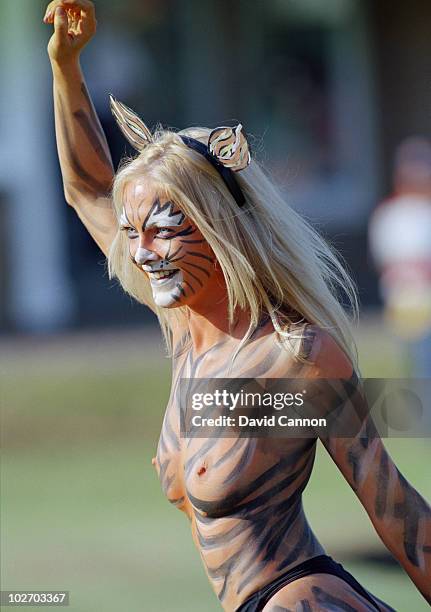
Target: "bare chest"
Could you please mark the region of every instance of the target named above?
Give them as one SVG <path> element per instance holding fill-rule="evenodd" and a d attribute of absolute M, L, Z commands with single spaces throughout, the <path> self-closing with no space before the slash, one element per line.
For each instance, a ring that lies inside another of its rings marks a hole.
<path fill-rule="evenodd" d="M 170 502 L 191 516 L 194 510 L 205 516 L 216 517 L 226 516 L 247 500 L 248 491 L 255 491 L 260 479 L 264 481 L 277 461 L 273 443 L 268 439 L 236 437 L 227 438 L 218 436 L 215 430 L 213 437 L 182 437 L 181 432 L 181 414 L 184 408 L 184 392 L 188 380 L 198 378 L 256 378 L 270 377 L 277 367 L 279 358 L 286 359 L 286 352 L 270 337 L 266 337 L 242 354 L 236 366 L 234 377 L 228 367 L 230 353 L 222 346 L 215 346 L 203 356 L 193 359 L 190 351 L 174 364 L 171 392 L 165 414 L 157 450 L 156 466 L 163 491 Z"/>

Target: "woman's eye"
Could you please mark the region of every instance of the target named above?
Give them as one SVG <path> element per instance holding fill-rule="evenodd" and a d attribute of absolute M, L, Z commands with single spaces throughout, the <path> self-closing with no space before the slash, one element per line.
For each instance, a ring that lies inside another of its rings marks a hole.
<path fill-rule="evenodd" d="M 133 228 L 129 227 L 124 229 L 127 231 L 127 236 L 130 238 L 136 238 L 138 234 L 136 230 Z"/>
<path fill-rule="evenodd" d="M 171 228 L 165 227 L 159 227 L 161 228 L 157 228 L 156 235 L 165 236 L 171 233 L 172 232 Z"/>

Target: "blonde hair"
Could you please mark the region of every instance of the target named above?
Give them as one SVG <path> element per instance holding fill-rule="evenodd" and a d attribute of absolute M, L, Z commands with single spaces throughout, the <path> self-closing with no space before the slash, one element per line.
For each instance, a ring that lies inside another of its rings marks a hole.
<path fill-rule="evenodd" d="M 113 188 L 113 201 L 118 220 L 123 207 L 124 189 L 130 181 L 145 177 L 155 186 L 159 194 L 176 203 L 197 226 L 216 255 L 226 281 L 229 323 L 233 324 L 236 307 L 250 312 L 250 325 L 231 361 L 257 327 L 264 310 L 270 314 L 275 329 L 284 345 L 292 348 L 301 328 L 291 313 L 296 312 L 306 321 L 327 330 L 343 349 L 357 370 L 357 352 L 350 325 L 358 320 L 358 303 L 355 287 L 340 257 L 312 226 L 288 205 L 257 161 L 253 160 L 248 168 L 235 175 L 247 203 L 240 209 L 217 171 L 201 154 L 185 145 L 178 134 L 158 128 L 153 141 L 134 159 L 124 161 L 115 178 Z M 150 307 L 157 315 L 166 343 L 168 354 L 172 356 L 172 329 L 176 322 L 187 326 L 187 305 L 170 309 L 158 307 L 154 302 L 149 281 L 133 264 L 130 258 L 126 233 L 119 231 L 110 249 L 108 261 L 109 278 L 117 277 L 125 291 L 140 302 Z M 210 130 L 206 128 L 190 128 L 179 133 L 207 143 Z M 344 309 L 337 294 L 340 290 L 347 300 L 348 312 Z"/>

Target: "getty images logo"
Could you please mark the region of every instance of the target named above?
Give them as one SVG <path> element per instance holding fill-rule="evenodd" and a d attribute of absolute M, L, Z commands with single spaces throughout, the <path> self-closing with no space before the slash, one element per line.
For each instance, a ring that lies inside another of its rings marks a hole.
<path fill-rule="evenodd" d="M 212 392 L 200 393 L 192 393 L 192 409 L 198 411 L 204 408 L 225 408 L 232 412 L 238 407 L 267 407 L 276 410 L 281 410 L 288 407 L 300 407 L 304 405 L 304 395 L 306 391 L 292 393 L 288 392 L 284 393 L 254 392 L 247 392 L 242 389 L 237 392 L 233 392 L 217 389 Z"/>

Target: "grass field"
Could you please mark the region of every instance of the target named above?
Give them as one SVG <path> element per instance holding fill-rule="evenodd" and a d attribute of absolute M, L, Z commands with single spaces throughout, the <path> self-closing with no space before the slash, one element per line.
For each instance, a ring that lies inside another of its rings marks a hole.
<path fill-rule="evenodd" d="M 191 539 L 187 519 L 165 501 L 152 465 L 169 385 L 169 362 L 163 358 L 158 336 L 141 330 L 133 334 L 85 335 L 40 341 L 5 343 L 0 364 L 3 383 L 1 392 L 3 444 L 1 514 L 2 548 L 2 589 L 63 589 L 71 591 L 71 611 L 215 612 L 221 608 L 212 592 Z M 312 479 L 304 497 L 306 510 L 314 530 L 331 555 L 342 562 L 365 586 L 401 611 L 420 612 L 429 608 L 397 564 L 385 563 L 385 551 L 358 501 L 324 450 L 320 449 Z M 387 446 L 404 474 L 426 497 L 430 496 L 429 460 L 430 440 L 389 440 Z M 399 361 L 389 340 L 366 327 L 358 339 L 364 375 L 396 376 L 403 372 L 404 362 Z M 380 371 L 376 354 L 376 346 L 380 356 Z"/>

